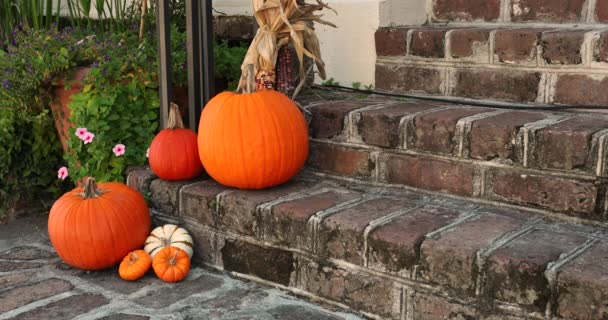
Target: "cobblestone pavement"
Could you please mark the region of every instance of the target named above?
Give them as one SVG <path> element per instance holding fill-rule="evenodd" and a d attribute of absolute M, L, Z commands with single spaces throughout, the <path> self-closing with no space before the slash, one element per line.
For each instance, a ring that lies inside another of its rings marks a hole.
<path fill-rule="evenodd" d="M 226 275 L 197 267 L 193 268 L 185 281 L 177 284 L 166 284 L 155 277 L 152 272 L 136 282 L 126 282 L 119 278 L 116 269 L 93 272 L 82 271 L 70 267 L 61 261 L 55 253 L 48 239 L 46 229 L 46 217 L 23 218 L 8 225 L 0 225 L 0 319 L 94 319 L 117 320 L 172 319 L 235 319 L 336 320 L 347 320 L 362 319 L 355 315 L 329 310 L 296 298 L 278 290 L 231 278 Z"/>

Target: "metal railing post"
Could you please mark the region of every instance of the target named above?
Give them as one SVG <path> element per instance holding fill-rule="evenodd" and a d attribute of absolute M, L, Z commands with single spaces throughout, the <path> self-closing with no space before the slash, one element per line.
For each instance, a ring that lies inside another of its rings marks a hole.
<path fill-rule="evenodd" d="M 214 80 L 214 65 L 213 42 L 213 25 L 212 4 L 212 0 L 203 0 L 201 3 L 201 10 L 200 10 L 202 17 L 201 21 L 202 31 L 201 37 L 203 66 L 203 103 L 205 104 L 215 95 Z"/>
<path fill-rule="evenodd" d="M 203 90 L 202 84 L 203 82 L 203 72 L 201 54 L 201 33 L 200 0 L 186 0 L 186 22 L 187 44 L 188 89 L 188 102 L 189 108 L 188 113 L 189 127 L 195 131 L 197 128 L 198 120 L 200 116 L 200 109 L 203 104 L 202 94 Z"/>
<path fill-rule="evenodd" d="M 172 92 L 171 73 L 171 57 L 170 34 L 169 0 L 157 0 L 156 8 L 158 45 L 159 59 L 159 84 L 160 106 L 160 125 L 161 129 L 166 127 L 166 122 L 168 117 L 169 105 Z"/>

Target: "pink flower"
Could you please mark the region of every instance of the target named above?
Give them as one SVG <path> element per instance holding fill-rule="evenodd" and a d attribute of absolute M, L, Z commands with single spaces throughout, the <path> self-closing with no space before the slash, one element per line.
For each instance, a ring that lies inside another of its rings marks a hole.
<path fill-rule="evenodd" d="M 81 45 L 84 41 L 84 39 L 82 39 L 77 42 L 74 44 L 77 46 Z"/>
<path fill-rule="evenodd" d="M 146 157 L 149 158 L 149 156 L 150 148 L 148 148 L 146 152 Z"/>
<path fill-rule="evenodd" d="M 126 148 L 124 144 L 116 144 L 114 148 L 112 150 L 113 152 L 116 156 L 120 156 L 124 154 L 126 150 Z"/>
<path fill-rule="evenodd" d="M 92 143 L 93 140 L 95 136 L 96 135 L 90 132 L 86 132 L 83 138 L 82 139 L 84 142 L 84 144 Z"/>
<path fill-rule="evenodd" d="M 87 128 L 77 128 L 75 133 L 77 137 L 81 139 L 82 140 L 84 140 L 85 135 L 88 131 Z"/>
<path fill-rule="evenodd" d="M 62 180 L 66 180 L 64 179 L 68 177 L 68 169 L 64 166 L 65 167 L 61 167 L 58 171 L 58 178 Z"/>

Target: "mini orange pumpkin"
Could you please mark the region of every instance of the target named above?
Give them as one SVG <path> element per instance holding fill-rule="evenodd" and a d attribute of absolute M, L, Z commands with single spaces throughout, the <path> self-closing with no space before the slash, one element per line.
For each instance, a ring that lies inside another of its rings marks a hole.
<path fill-rule="evenodd" d="M 183 280 L 187 275 L 190 269 L 190 259 L 188 255 L 185 251 L 175 247 L 165 247 L 154 256 L 153 261 L 153 270 L 160 279 L 166 282 L 177 282 Z"/>
<path fill-rule="evenodd" d="M 197 136 L 191 129 L 185 129 L 177 104 L 171 103 L 167 128 L 159 132 L 152 141 L 149 152 L 149 163 L 152 170 L 159 178 L 170 181 L 179 180 L 186 180 L 194 178 L 200 175 L 203 171 L 203 167 L 200 162 L 198 155 Z"/>
<path fill-rule="evenodd" d="M 152 259 L 146 251 L 142 250 L 136 250 L 131 252 L 124 258 L 119 267 L 119 276 L 123 279 L 129 281 L 133 281 L 138 279 L 145 275 L 145 274 L 150 268 L 152 263 Z"/>
<path fill-rule="evenodd" d="M 131 251 L 142 247 L 150 231 L 151 219 L 146 201 L 141 194 L 128 186 L 117 182 L 100 183 L 98 187 L 94 178 L 89 178 L 81 188 L 77 188 L 66 193 L 54 203 L 49 214 L 48 225 L 48 231 L 51 242 L 60 257 L 67 263 L 78 268 L 88 270 L 95 270 L 107 268 L 113 266 L 119 262 Z"/>
<path fill-rule="evenodd" d="M 200 159 L 207 173 L 214 179 L 223 185 L 245 189 L 260 189 L 275 186 L 286 182 L 298 173 L 307 159 L 309 148 L 307 124 L 303 115 L 294 102 L 282 93 L 270 90 L 264 90 L 253 93 L 238 94 L 231 92 L 223 92 L 212 99 L 203 110 L 200 121 L 198 138 Z"/>

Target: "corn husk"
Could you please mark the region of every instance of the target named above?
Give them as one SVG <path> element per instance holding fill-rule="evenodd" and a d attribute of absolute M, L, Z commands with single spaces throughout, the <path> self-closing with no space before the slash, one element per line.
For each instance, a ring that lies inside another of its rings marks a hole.
<path fill-rule="evenodd" d="M 274 83 L 274 74 L 278 53 L 280 48 L 291 43 L 294 46 L 299 63 L 299 71 L 301 80 L 305 78 L 304 57 L 309 57 L 315 62 L 319 75 L 322 79 L 326 78 L 325 68 L 321 56 L 319 42 L 314 30 L 314 22 L 335 27 L 332 23 L 324 20 L 316 12 L 325 9 L 333 10 L 320 0 L 315 0 L 317 4 L 310 4 L 306 3 L 298 4 L 296 0 L 252 0 L 254 12 L 259 28 L 249 48 L 242 65 L 242 74 L 237 91 L 242 91 L 247 85 L 248 66 L 252 64 L 258 83 Z"/>

